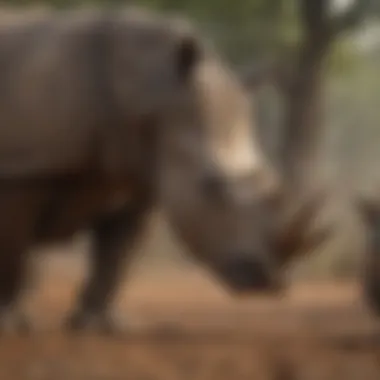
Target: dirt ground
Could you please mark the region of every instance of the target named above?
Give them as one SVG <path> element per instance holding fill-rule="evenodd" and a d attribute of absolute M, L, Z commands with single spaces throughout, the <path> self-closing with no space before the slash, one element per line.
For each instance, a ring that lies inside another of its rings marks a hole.
<path fill-rule="evenodd" d="M 60 264 L 56 269 L 48 269 L 37 290 L 29 299 L 30 310 L 42 329 L 39 334 L 27 337 L 6 335 L 0 338 L 0 380 L 36 379 L 41 380 L 115 380 L 119 379 L 144 380 L 221 380 L 225 379 L 238 380 L 270 379 L 281 380 L 376 380 L 380 379 L 380 335 L 377 339 L 376 321 L 368 312 L 360 299 L 360 294 L 355 284 L 306 284 L 293 286 L 287 295 L 278 299 L 254 298 L 236 299 L 227 294 L 223 289 L 201 273 L 192 269 L 146 272 L 134 276 L 128 286 L 123 289 L 115 309 L 121 317 L 128 316 L 132 328 L 128 334 L 113 337 L 90 334 L 66 334 L 59 328 L 62 319 L 72 306 L 73 296 L 81 276 L 73 270 L 63 270 Z"/>

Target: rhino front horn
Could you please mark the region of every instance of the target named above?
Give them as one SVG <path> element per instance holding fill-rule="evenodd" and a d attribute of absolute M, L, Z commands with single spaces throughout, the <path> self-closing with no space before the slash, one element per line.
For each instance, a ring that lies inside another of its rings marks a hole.
<path fill-rule="evenodd" d="M 313 249 L 327 241 L 333 233 L 333 229 L 331 225 L 320 227 L 313 231 L 312 232 L 310 227 L 321 209 L 326 198 L 326 194 L 323 192 L 319 192 L 309 200 L 303 203 L 298 209 L 287 221 L 279 231 L 277 239 L 277 248 L 280 253 L 280 264 L 284 264 L 294 257 L 302 253 Z"/>

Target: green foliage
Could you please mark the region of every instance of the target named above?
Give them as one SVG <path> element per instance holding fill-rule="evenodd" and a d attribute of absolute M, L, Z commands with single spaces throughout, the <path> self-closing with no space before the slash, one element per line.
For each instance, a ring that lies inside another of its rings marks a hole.
<path fill-rule="evenodd" d="M 175 10 L 187 15 L 197 22 L 206 33 L 211 36 L 218 46 L 227 56 L 232 61 L 238 63 L 250 62 L 260 56 L 272 56 L 297 43 L 299 39 L 299 25 L 295 5 L 297 0 L 236 0 L 232 3 L 228 0 L 142 0 L 133 2 L 137 4 L 146 5 L 165 10 Z"/>
<path fill-rule="evenodd" d="M 346 41 L 338 41 L 336 45 L 333 48 L 328 58 L 330 73 L 335 76 L 344 77 L 354 74 L 353 73 L 360 65 L 360 58 L 356 51 L 353 49 L 352 42 L 344 40 Z"/>
<path fill-rule="evenodd" d="M 232 4 L 230 0 L 175 0 L 143 0 L 134 2 L 137 4 L 149 5 L 164 10 L 174 10 L 186 14 L 197 22 L 201 28 L 207 32 L 227 55 L 232 60 L 236 62 L 240 62 L 251 59 L 260 52 L 272 49 L 279 44 L 279 39 L 282 35 L 281 31 L 283 18 L 284 6 L 287 2 L 283 0 L 235 0 Z"/>
<path fill-rule="evenodd" d="M 63 8 L 89 3 L 107 6 L 122 4 L 133 4 L 165 11 L 174 11 L 184 14 L 197 22 L 201 29 L 211 36 L 221 50 L 234 62 L 242 62 L 253 59 L 258 55 L 275 53 L 280 48 L 289 43 L 293 43 L 297 34 L 297 18 L 294 11 L 295 0 L 236 0 L 232 2 L 228 0 L 135 0 L 129 1 L 119 0 L 8 0 L 6 5 L 15 5 L 20 6 L 36 4 L 47 4 L 57 7 Z"/>
<path fill-rule="evenodd" d="M 300 36 L 299 21 L 296 6 L 298 0 L 236 0 L 232 2 L 228 0 L 133 0 L 129 1 L 119 0 L 8 0 L 6 5 L 19 5 L 19 6 L 45 3 L 57 7 L 64 8 L 88 3 L 106 6 L 131 4 L 166 11 L 172 11 L 184 14 L 194 21 L 214 40 L 218 47 L 232 63 L 242 63 L 251 62 L 260 57 L 274 56 L 285 51 L 289 48 L 297 45 Z M 339 72 L 352 58 L 349 45 L 345 44 L 338 48 L 332 61 Z"/>

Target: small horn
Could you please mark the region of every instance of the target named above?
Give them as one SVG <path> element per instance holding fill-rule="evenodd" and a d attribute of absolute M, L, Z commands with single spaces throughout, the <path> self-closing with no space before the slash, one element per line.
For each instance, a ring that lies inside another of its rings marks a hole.
<path fill-rule="evenodd" d="M 284 227 L 280 231 L 278 235 L 277 246 L 281 259 L 279 264 L 284 264 L 301 252 L 312 249 L 320 245 L 325 241 L 333 234 L 333 230 L 331 226 L 326 226 L 321 228 L 316 232 L 312 233 L 308 233 L 311 222 L 317 214 L 326 198 L 325 192 L 318 192 L 310 201 L 305 203 Z"/>

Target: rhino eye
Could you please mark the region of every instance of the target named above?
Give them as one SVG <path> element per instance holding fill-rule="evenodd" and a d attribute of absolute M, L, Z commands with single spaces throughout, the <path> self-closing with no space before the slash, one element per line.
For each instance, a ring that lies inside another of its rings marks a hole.
<path fill-rule="evenodd" d="M 195 38 L 191 36 L 187 36 L 180 41 L 177 48 L 177 64 L 178 72 L 180 79 L 185 80 L 191 75 L 192 70 L 200 59 L 201 54 L 201 50 L 198 42 Z"/>

